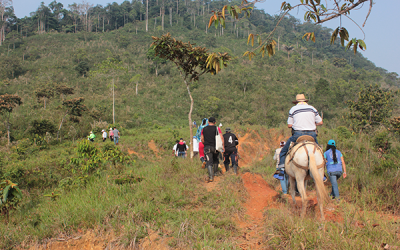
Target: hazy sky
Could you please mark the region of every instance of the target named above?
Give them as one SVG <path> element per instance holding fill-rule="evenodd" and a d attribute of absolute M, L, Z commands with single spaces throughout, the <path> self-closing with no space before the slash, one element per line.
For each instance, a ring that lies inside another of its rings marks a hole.
<path fill-rule="evenodd" d="M 400 49 L 397 44 L 400 40 L 399 15 L 398 11 L 400 8 L 400 0 L 373 0 L 376 2 L 368 19 L 364 31 L 367 50 L 362 54 L 367 58 L 376 64 L 376 66 L 381 67 L 391 72 L 397 72 L 400 76 Z M 13 4 L 15 13 L 19 18 L 30 15 L 30 12 L 35 11 L 42 1 L 47 5 L 53 0 L 13 0 Z M 279 14 L 280 7 L 283 0 L 265 0 L 264 2 L 256 5 L 258 8 L 263 9 L 271 15 Z M 350 34 L 350 38 L 355 38 L 362 39 L 364 36 L 354 23 L 346 18 L 342 18 L 342 25 L 346 27 Z M 359 10 L 352 11 L 350 17 L 361 26 L 364 21 L 368 11 L 368 3 Z M 87 0 L 87 2 L 94 4 L 106 5 L 108 3 L 113 2 L 122 3 L 124 0 L 109 1 L 111 0 Z M 322 24 L 333 29 L 339 26 L 339 18 Z M 300 9 L 297 15 L 297 10 L 290 13 L 303 22 L 304 12 Z M 75 2 L 79 3 L 82 1 L 66 0 L 60 0 L 66 9 L 69 5 Z M 285 0 L 293 5 L 300 2 L 298 0 Z M 328 3 L 333 1 L 329 0 Z"/>

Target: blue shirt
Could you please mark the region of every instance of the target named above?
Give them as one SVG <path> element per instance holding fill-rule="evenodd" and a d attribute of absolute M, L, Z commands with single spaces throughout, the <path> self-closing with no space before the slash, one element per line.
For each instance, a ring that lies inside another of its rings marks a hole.
<path fill-rule="evenodd" d="M 343 171 L 342 168 L 342 163 L 341 159 L 342 155 L 340 151 L 336 149 L 336 154 L 337 162 L 336 164 L 333 160 L 333 154 L 332 149 L 330 149 L 324 153 L 324 157 L 326 160 L 327 171 L 328 173 L 331 172 Z"/>

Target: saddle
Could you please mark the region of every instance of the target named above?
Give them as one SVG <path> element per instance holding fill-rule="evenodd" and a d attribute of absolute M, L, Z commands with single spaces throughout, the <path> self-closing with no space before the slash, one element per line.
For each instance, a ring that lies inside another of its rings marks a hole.
<path fill-rule="evenodd" d="M 291 143 L 291 144 L 288 151 L 287 156 L 290 160 L 287 162 L 293 162 L 294 165 L 305 170 L 309 170 L 309 166 L 303 166 L 294 161 L 294 157 L 296 152 L 301 148 L 305 146 L 310 144 L 314 146 L 313 154 L 314 152 L 315 154 L 316 150 L 319 150 L 323 156 L 323 151 L 321 147 L 317 144 L 312 136 L 306 135 L 304 135 L 299 137 L 296 141 L 296 143 Z M 319 165 L 317 165 L 317 169 L 323 168 L 324 167 L 326 162 L 325 158 L 323 163 Z M 309 157 L 308 152 L 308 150 L 305 150 L 307 157 Z"/>

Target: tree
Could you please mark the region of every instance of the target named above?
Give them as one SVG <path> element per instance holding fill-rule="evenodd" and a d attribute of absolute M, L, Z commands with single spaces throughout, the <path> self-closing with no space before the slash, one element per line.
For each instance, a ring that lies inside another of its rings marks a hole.
<path fill-rule="evenodd" d="M 140 74 L 137 74 L 131 78 L 130 81 L 131 82 L 135 82 L 136 84 L 136 89 L 135 87 L 136 92 L 135 90 L 136 95 L 138 95 L 138 84 L 140 80 L 141 76 Z"/>
<path fill-rule="evenodd" d="M 289 60 L 290 53 L 294 51 L 294 47 L 285 45 L 283 45 L 283 49 L 286 53 L 287 51 L 288 57 Z"/>
<path fill-rule="evenodd" d="M 150 47 L 146 55 L 148 59 L 152 60 L 155 68 L 155 73 L 157 78 L 158 74 L 158 70 L 159 64 L 164 64 L 168 61 L 163 58 L 156 56 L 155 53 L 154 48 Z"/>
<path fill-rule="evenodd" d="M 152 37 L 154 41 L 151 45 L 155 52 L 156 56 L 158 56 L 174 63 L 178 69 L 188 92 L 191 101 L 190 104 L 190 108 L 188 116 L 190 133 L 190 141 L 193 146 L 193 135 L 192 118 L 191 118 L 194 102 L 190 89 L 190 85 L 194 82 L 198 81 L 200 76 L 206 73 L 217 74 L 228 62 L 232 58 L 226 53 L 223 54 L 219 53 L 207 53 L 207 49 L 203 47 L 194 47 L 189 42 L 187 43 L 174 39 L 169 33 L 160 37 Z M 190 147 L 190 155 L 193 159 L 193 147 Z"/>
<path fill-rule="evenodd" d="M 32 128 L 28 131 L 32 134 L 35 135 L 43 136 L 47 134 L 46 133 L 54 134 L 57 130 L 56 126 L 50 121 L 48 120 L 33 120 L 31 123 Z"/>
<path fill-rule="evenodd" d="M 38 100 L 38 102 L 42 100 L 43 100 L 44 104 L 44 109 L 46 109 L 46 100 L 47 100 L 51 99 L 54 95 L 54 89 L 50 87 L 47 86 L 36 90 L 36 96 Z"/>
<path fill-rule="evenodd" d="M 75 94 L 74 93 L 74 89 L 72 87 L 68 87 L 64 85 L 59 85 L 61 86 L 57 86 L 55 90 L 56 92 L 57 93 L 61 95 L 62 102 L 63 100 L 64 102 L 64 96 L 69 95 Z"/>
<path fill-rule="evenodd" d="M 286 15 L 293 11 L 301 8 L 305 10 L 304 20 L 308 22 L 312 22 L 316 24 L 321 24 L 336 18 L 350 18 L 350 11 L 355 10 L 361 5 L 366 2 L 370 2 L 370 7 L 365 20 L 362 26 L 364 26 L 372 9 L 373 4 L 373 0 L 343 0 L 345 1 L 339 0 L 325 1 L 317 0 L 299 0 L 298 4 L 293 6 L 285 1 L 281 6 L 281 15 L 274 29 L 263 39 L 261 35 L 250 33 L 248 37 L 248 45 L 251 41 L 252 46 L 254 46 L 254 40 L 256 36 L 258 46 L 254 49 L 245 53 L 251 60 L 257 50 L 263 56 L 266 51 L 270 57 L 275 54 L 276 41 L 274 39 L 274 35 L 280 23 Z M 245 17 L 249 17 L 255 4 L 260 2 L 263 0 L 253 0 L 251 1 L 244 1 L 239 5 L 225 5 L 221 11 L 213 11 L 213 14 L 210 18 L 208 28 L 214 23 L 216 29 L 220 23 L 225 28 L 226 15 L 230 15 L 234 19 L 238 20 Z M 345 46 L 344 42 L 348 41 L 346 48 L 350 49 L 352 46 L 355 54 L 358 48 L 363 50 L 367 48 L 363 39 L 349 39 L 349 34 L 345 27 L 339 27 L 334 30 L 331 36 L 331 45 L 335 42 L 338 36 L 340 36 L 340 41 L 342 46 Z M 315 37 L 314 32 L 309 32 L 304 34 L 303 38 L 310 39 L 315 42 Z"/>
<path fill-rule="evenodd" d="M 332 96 L 331 98 L 332 93 L 330 89 L 329 83 L 326 79 L 320 78 L 317 82 L 315 86 L 316 89 L 315 94 L 313 101 L 320 112 L 322 117 L 323 117 L 323 112 L 327 110 L 329 106 L 329 105 L 332 101 Z"/>
<path fill-rule="evenodd" d="M 62 127 L 64 120 L 65 119 L 67 115 L 69 115 L 73 117 L 81 117 L 83 113 L 83 112 L 87 111 L 87 107 L 83 104 L 84 100 L 84 98 L 80 97 L 69 100 L 63 101 L 63 103 L 62 105 L 65 109 L 65 113 L 62 118 L 57 134 L 57 140 L 59 137 L 60 131 Z M 60 140 L 61 142 L 61 138 L 60 136 Z"/>
<path fill-rule="evenodd" d="M 369 127 L 375 127 L 378 125 L 382 125 L 386 127 L 389 125 L 389 119 L 392 113 L 394 102 L 393 100 L 396 93 L 393 91 L 380 89 L 378 85 L 373 85 L 361 90 L 358 94 L 358 99 L 355 101 L 350 101 L 348 102 L 350 110 L 348 117 L 352 119 L 354 128 L 363 130 Z"/>
<path fill-rule="evenodd" d="M 8 142 L 8 146 L 10 143 L 10 124 L 9 122 L 10 116 L 14 108 L 18 105 L 18 106 L 23 104 L 20 97 L 18 95 L 4 94 L 5 95 L 0 95 L 0 113 L 6 112 L 8 113 L 7 120 L 7 126 Z"/>
<path fill-rule="evenodd" d="M 115 124 L 115 78 L 116 76 L 118 81 L 119 77 L 119 74 L 122 73 L 127 72 L 127 68 L 123 67 L 122 65 L 122 61 L 118 60 L 114 58 L 107 58 L 107 59 L 101 62 L 100 64 L 96 65 L 98 68 L 98 70 L 92 72 L 92 76 L 101 75 L 111 76 L 112 78 L 112 84 L 113 106 L 113 124 Z"/>
<path fill-rule="evenodd" d="M 0 47 L 5 39 L 5 30 L 6 24 L 8 17 L 6 14 L 6 9 L 12 4 L 12 0 L 0 0 L 0 38 Z"/>

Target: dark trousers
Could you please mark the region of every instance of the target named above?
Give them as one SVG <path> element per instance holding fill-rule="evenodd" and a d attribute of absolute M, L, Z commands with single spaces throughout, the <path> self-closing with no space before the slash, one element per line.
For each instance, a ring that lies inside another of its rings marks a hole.
<path fill-rule="evenodd" d="M 219 164 L 219 159 L 218 157 L 219 153 L 220 152 L 216 151 L 215 147 L 209 146 L 205 146 L 204 149 L 204 154 L 206 159 L 207 165 Z"/>
<path fill-rule="evenodd" d="M 220 152 L 216 151 L 215 147 L 211 146 L 205 146 L 204 149 L 204 153 L 206 161 L 206 167 L 208 171 L 209 176 L 209 180 L 211 180 L 212 181 L 214 176 L 216 173 L 218 169 L 219 159 L 219 153 Z"/>
<path fill-rule="evenodd" d="M 237 165 L 236 161 L 237 151 L 225 151 L 223 155 L 224 155 L 224 163 L 225 167 L 229 166 L 230 162 L 232 162 L 232 166 Z M 228 170 L 227 168 L 226 170 Z"/>
<path fill-rule="evenodd" d="M 307 135 L 312 136 L 318 145 L 317 136 L 315 132 L 307 131 L 295 131 L 291 137 L 288 140 L 285 145 L 282 149 L 280 154 L 280 158 L 279 165 L 281 165 L 285 164 L 285 159 L 291 142 L 295 142 L 299 137 L 303 135 Z"/>

